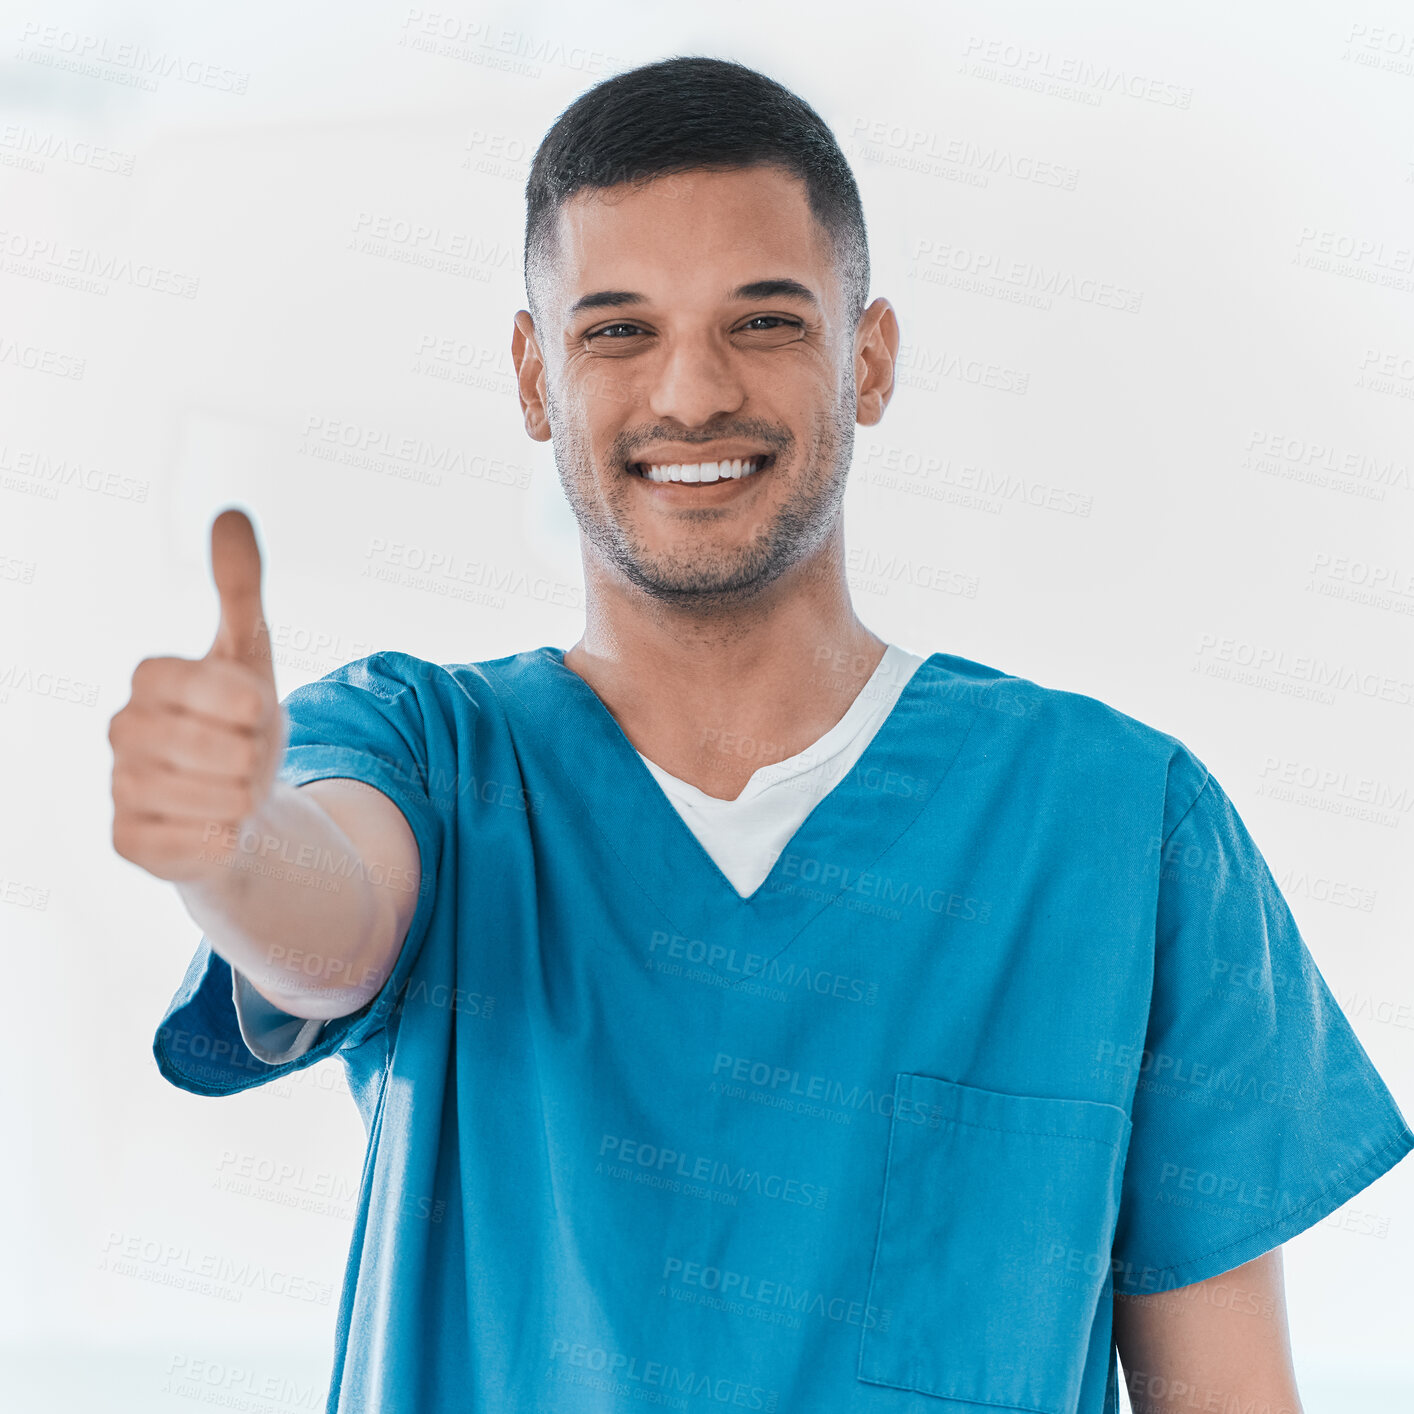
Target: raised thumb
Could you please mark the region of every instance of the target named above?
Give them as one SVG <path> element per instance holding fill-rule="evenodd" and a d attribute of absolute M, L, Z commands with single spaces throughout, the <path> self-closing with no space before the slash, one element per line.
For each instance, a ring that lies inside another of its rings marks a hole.
<path fill-rule="evenodd" d="M 231 508 L 218 515 L 211 527 L 211 567 L 221 606 L 217 635 L 207 656 L 242 662 L 260 670 L 274 682 L 270 641 L 261 601 L 261 558 L 252 523 L 243 512 Z"/>

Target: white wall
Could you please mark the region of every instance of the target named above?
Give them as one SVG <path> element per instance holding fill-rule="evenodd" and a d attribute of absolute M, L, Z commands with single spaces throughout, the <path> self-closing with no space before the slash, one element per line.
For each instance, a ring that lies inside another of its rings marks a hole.
<path fill-rule="evenodd" d="M 8 1273 L 0 1288 L 0 1331 L 12 1347 L 0 1384 L 47 1409 L 191 1410 L 167 1376 L 223 1357 L 233 1364 L 203 1390 L 294 1413 L 321 1408 L 335 1308 L 261 1293 L 213 1300 L 102 1268 L 105 1251 L 130 1236 L 203 1255 L 251 1256 L 335 1290 L 341 1278 L 364 1135 L 335 1064 L 221 1103 L 181 1094 L 157 1076 L 150 1039 L 197 940 L 175 894 L 111 853 L 107 728 L 141 656 L 204 653 L 215 625 L 204 532 L 215 509 L 237 499 L 258 517 L 282 692 L 379 647 L 463 662 L 578 638 L 579 550 L 548 448 L 524 436 L 509 374 L 527 163 L 542 132 L 572 97 L 609 72 L 675 53 L 708 52 L 758 65 L 818 106 L 854 160 L 870 224 L 875 288 L 897 307 L 911 364 L 881 427 L 860 430 L 847 510 L 858 612 L 875 631 L 916 651 L 947 650 L 1102 699 L 1185 740 L 1224 782 L 1287 892 L 1314 956 L 1406 1113 L 1414 1115 L 1414 963 L 1411 958 L 1414 323 L 1414 16 L 1392 3 L 930 6 L 719 1 L 692 19 L 656 4 L 398 5 L 108 3 L 7 6 L 0 16 L 0 573 L 0 919 L 11 1004 L 3 1104 L 23 1162 L 0 1164 Z M 1291 1319 L 1308 1412 L 1409 1407 L 1414 1164 L 1404 1164 L 1287 1248 Z M 538 591 L 457 600 L 449 577 L 396 563 L 437 555 L 525 572 Z M 459 454 L 463 468 L 420 483 L 386 451 L 365 467 L 317 455 L 347 436 Z M 235 1168 L 268 1160 L 304 1166 L 263 1200 L 226 1187 Z M 1019 285 L 964 276 L 1015 262 L 1072 290 L 1038 302 Z M 977 468 L 1037 495 L 976 507 L 957 489 Z M 112 256 L 135 269 L 76 289 L 36 273 Z M 142 88 L 123 57 L 130 42 L 177 68 Z M 380 219 L 435 229 L 436 237 L 360 245 Z M 404 258 L 461 240 L 477 253 L 442 270 Z M 1305 696 L 1309 659 L 1355 684 Z M 191 297 L 145 287 L 153 266 L 192 291 Z M 324 1185 L 337 1193 L 322 1209 L 290 1206 Z M 442 15 L 439 53 L 414 14 Z"/>

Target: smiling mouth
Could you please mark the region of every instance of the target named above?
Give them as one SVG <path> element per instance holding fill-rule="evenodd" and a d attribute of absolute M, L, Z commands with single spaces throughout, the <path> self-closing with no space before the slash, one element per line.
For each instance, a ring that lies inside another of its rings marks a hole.
<path fill-rule="evenodd" d="M 742 480 L 770 467 L 775 461 L 775 454 L 765 454 L 746 458 L 686 464 L 652 464 L 641 462 L 629 462 L 626 467 L 630 472 L 653 482 L 691 484 L 713 484 L 726 480 Z"/>

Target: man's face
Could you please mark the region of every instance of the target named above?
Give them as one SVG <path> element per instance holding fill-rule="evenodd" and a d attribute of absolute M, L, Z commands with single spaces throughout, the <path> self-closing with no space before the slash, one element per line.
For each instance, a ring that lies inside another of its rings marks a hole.
<path fill-rule="evenodd" d="M 727 172 L 697 170 L 645 184 L 579 192 L 561 207 L 557 253 L 536 287 L 541 324 L 533 331 L 544 361 L 544 402 L 557 468 L 587 546 L 632 583 L 662 601 L 705 607 L 744 600 L 816 551 L 835 529 L 852 451 L 855 414 L 855 333 L 826 236 L 809 211 L 803 182 L 774 165 Z M 653 480 L 646 469 L 752 459 L 760 470 L 709 484 Z M 523 336 L 531 327 L 524 313 L 516 319 Z"/>

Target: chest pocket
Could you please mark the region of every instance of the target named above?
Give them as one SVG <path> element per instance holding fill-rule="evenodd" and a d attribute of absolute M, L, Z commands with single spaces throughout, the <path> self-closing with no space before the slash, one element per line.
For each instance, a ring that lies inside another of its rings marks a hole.
<path fill-rule="evenodd" d="M 923 1075 L 898 1072 L 868 1304 L 891 1313 L 887 1324 L 862 1327 L 857 1372 L 860 1381 L 1034 1414 L 1069 1414 L 1076 1408 L 1097 1303 L 1106 1284 L 1131 1121 L 1123 1108 L 1094 1101 L 1019 1095 L 981 1089 Z"/>

